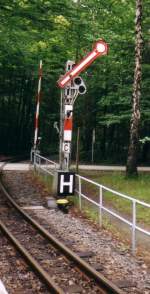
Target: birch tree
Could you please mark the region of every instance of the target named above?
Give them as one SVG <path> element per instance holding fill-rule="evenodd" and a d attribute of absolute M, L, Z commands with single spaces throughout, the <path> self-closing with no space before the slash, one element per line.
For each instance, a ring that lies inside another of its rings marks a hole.
<path fill-rule="evenodd" d="M 135 51 L 135 60 L 134 81 L 133 85 L 132 104 L 132 112 L 130 128 L 130 141 L 129 145 L 127 161 L 126 170 L 126 174 L 127 176 L 138 175 L 137 166 L 138 155 L 139 147 L 139 138 L 140 116 L 140 105 L 141 87 L 141 83 L 142 69 L 141 71 L 142 63 L 142 30 L 141 26 L 142 18 L 142 0 L 136 0 L 136 8 L 135 29 L 136 38 Z"/>

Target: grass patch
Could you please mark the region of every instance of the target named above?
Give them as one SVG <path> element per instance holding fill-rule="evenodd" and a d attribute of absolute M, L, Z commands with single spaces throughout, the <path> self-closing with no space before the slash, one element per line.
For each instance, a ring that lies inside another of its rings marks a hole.
<path fill-rule="evenodd" d="M 36 179 L 45 186 L 49 193 L 53 192 L 52 191 L 52 189 L 53 177 L 51 175 L 44 173 L 46 174 L 42 173 L 39 173 L 35 171 L 33 171 L 33 174 Z"/>
<path fill-rule="evenodd" d="M 82 175 L 95 181 L 105 186 L 122 193 L 129 196 L 150 204 L 150 173 L 140 173 L 138 178 L 126 178 L 124 172 L 87 172 L 87 171 L 82 173 Z M 132 202 L 107 191 L 106 190 L 103 194 L 104 203 L 109 207 L 113 208 L 119 212 L 127 215 L 130 220 L 132 217 Z M 150 208 L 145 208 L 141 205 L 137 205 L 137 222 L 150 226 Z M 88 190 L 88 194 L 93 200 L 99 201 L 98 196 L 97 188 L 92 184 L 88 184 L 88 189 L 84 189 L 86 193 Z"/>

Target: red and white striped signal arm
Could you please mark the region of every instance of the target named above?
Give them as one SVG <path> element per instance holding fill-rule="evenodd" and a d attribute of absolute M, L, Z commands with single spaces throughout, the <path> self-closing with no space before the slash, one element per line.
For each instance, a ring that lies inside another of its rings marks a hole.
<path fill-rule="evenodd" d="M 97 58 L 104 55 L 107 55 L 108 51 L 108 45 L 105 41 L 100 39 L 94 44 L 93 49 L 90 53 L 89 53 L 76 65 L 62 77 L 57 81 L 58 85 L 60 88 L 64 88 L 71 80 L 77 76 L 84 70 Z"/>
<path fill-rule="evenodd" d="M 42 73 L 42 60 L 40 60 L 38 75 L 38 86 L 37 101 L 36 107 L 35 122 L 35 128 L 34 143 L 34 148 L 36 148 L 37 144 L 38 136 L 39 120 L 39 113 L 40 103 L 41 93 L 41 89 Z"/>

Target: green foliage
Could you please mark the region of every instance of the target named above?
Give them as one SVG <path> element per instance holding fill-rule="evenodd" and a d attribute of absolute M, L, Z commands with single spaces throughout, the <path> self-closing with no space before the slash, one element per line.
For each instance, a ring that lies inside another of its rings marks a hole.
<path fill-rule="evenodd" d="M 0 34 L 1 38 L 0 47 L 0 82 L 1 88 L 0 93 L 0 120 L 1 152 L 20 152 L 30 149 L 33 141 L 35 101 L 37 91 L 38 71 L 39 60 L 43 59 L 43 69 L 42 92 L 40 111 L 40 134 L 42 138 L 42 151 L 46 153 L 58 153 L 58 136 L 53 126 L 54 121 L 59 121 L 59 110 L 60 92 L 56 85 L 59 76 L 64 73 L 65 63 L 67 59 L 78 61 L 88 52 L 90 51 L 95 40 L 102 38 L 109 44 L 109 54 L 95 61 L 86 71 L 83 75 L 88 91 L 84 97 L 79 97 L 75 104 L 74 119 L 73 156 L 75 152 L 77 127 L 80 126 L 81 133 L 80 148 L 81 154 L 79 158 L 88 161 L 91 157 L 91 150 L 92 128 L 96 129 L 95 157 L 97 162 L 107 161 L 114 162 L 125 162 L 127 150 L 129 133 L 129 125 L 131 114 L 132 89 L 134 68 L 134 54 L 135 40 L 134 33 L 135 1 L 93 0 L 80 0 L 76 1 L 70 0 L 41 0 L 37 1 L 21 0 L 1 0 L 0 7 Z M 148 0 L 144 3 L 143 24 L 144 47 L 143 52 L 143 72 L 141 106 L 142 121 L 141 126 L 141 138 L 149 136 L 150 118 L 149 106 L 150 108 L 149 94 L 150 50 L 148 34 L 149 27 Z M 140 162 L 150 162 L 148 141 L 145 147 L 148 152 L 144 155 L 145 149 L 141 149 Z"/>
<path fill-rule="evenodd" d="M 145 142 L 150 142 L 150 137 L 145 137 L 142 139 L 140 139 L 140 142 L 143 144 L 147 143 Z"/>

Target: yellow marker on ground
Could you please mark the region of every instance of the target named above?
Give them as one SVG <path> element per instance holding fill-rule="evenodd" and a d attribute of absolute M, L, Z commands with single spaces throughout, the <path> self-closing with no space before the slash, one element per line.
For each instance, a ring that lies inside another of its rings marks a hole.
<path fill-rule="evenodd" d="M 69 201 L 68 200 L 63 198 L 64 199 L 59 199 L 55 202 L 58 204 L 64 204 L 64 205 L 68 204 Z"/>

